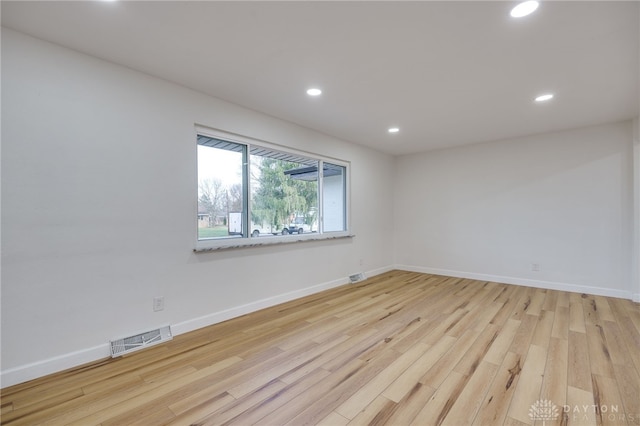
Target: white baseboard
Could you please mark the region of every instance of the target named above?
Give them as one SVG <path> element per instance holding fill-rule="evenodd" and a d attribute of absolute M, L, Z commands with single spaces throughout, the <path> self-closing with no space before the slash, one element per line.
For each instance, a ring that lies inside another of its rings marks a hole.
<path fill-rule="evenodd" d="M 343 278 L 298 290 L 267 298 L 225 310 L 213 313 L 172 325 L 172 331 L 174 335 L 182 334 L 218 323 L 256 311 L 283 303 L 326 290 L 349 283 L 348 277 Z"/>
<path fill-rule="evenodd" d="M 632 301 L 636 303 L 640 303 L 640 293 L 634 293 L 632 296 Z"/>
<path fill-rule="evenodd" d="M 266 308 L 297 299 L 313 294 L 349 283 L 348 277 L 347 277 L 313 286 L 287 293 L 267 298 L 229 309 L 179 323 L 172 326 L 172 331 L 174 335 L 178 335 L 237 317 Z M 393 270 L 395 268 L 392 265 L 364 272 L 367 278 Z"/>
<path fill-rule="evenodd" d="M 366 278 L 370 278 L 396 269 L 394 265 L 390 265 L 385 267 L 379 268 L 373 270 L 365 271 L 364 272 Z"/>
<path fill-rule="evenodd" d="M 0 387 L 3 388 L 65 370 L 102 359 L 106 358 L 110 356 L 110 347 L 108 341 L 104 344 L 76 351 L 40 361 L 5 370 L 0 373 Z"/>
<path fill-rule="evenodd" d="M 55 357 L 5 370 L 0 372 L 0 388 L 10 386 L 106 358 L 110 356 L 109 342 L 105 342 L 104 344 L 72 352 Z M 348 277 L 341 278 L 309 287 L 260 300 L 178 323 L 170 327 L 174 336 L 198 329 L 266 308 L 336 287 L 350 283 Z M 365 272 L 366 276 L 371 277 L 392 270 L 393 266 L 389 266 Z"/>
<path fill-rule="evenodd" d="M 459 271 L 427 267 L 404 265 L 396 265 L 395 268 L 401 270 L 462 278 L 495 282 L 547 289 L 564 291 L 627 299 L 633 299 L 640 295 L 633 295 L 628 291 L 599 287 L 588 286 L 557 282 L 536 280 L 521 278 Z"/>

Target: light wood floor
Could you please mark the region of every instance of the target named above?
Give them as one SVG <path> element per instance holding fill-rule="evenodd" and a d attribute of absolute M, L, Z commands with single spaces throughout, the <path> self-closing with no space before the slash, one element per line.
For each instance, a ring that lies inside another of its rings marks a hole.
<path fill-rule="evenodd" d="M 456 425 L 589 424 L 640 425 L 640 306 L 630 301 L 619 299 L 406 272 L 393 271 L 357 284 L 337 288 L 176 337 L 173 341 L 118 359 L 96 363 L 2 390 L 2 424 L 202 425 L 229 424 L 245 425 L 322 424 Z M 556 411 L 531 411 L 547 405 Z"/>

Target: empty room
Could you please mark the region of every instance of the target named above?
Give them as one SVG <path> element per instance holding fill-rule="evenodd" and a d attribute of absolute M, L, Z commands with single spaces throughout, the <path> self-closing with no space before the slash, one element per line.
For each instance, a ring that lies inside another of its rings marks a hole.
<path fill-rule="evenodd" d="M 640 425 L 640 1 L 622 1 L 16 1 L 1 1 L 1 242 L 0 425 L 601 425 Z"/>

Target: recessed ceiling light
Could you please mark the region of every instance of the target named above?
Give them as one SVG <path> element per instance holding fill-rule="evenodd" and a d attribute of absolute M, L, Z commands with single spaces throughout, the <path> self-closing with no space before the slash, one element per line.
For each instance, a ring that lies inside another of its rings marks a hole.
<path fill-rule="evenodd" d="M 322 94 L 322 92 L 320 89 L 316 88 L 311 88 L 307 90 L 307 94 L 311 96 L 318 96 Z"/>
<path fill-rule="evenodd" d="M 539 1 L 531 0 L 520 3 L 511 10 L 510 15 L 515 18 L 518 18 L 526 16 L 534 12 L 539 6 Z"/>
<path fill-rule="evenodd" d="M 550 94 L 544 94 L 537 97 L 535 99 L 536 102 L 542 102 L 547 101 L 553 98 L 554 96 L 555 95 L 548 93 Z"/>
<path fill-rule="evenodd" d="M 388 129 L 388 132 L 391 133 L 395 133 L 399 132 L 400 129 L 397 127 L 392 127 Z"/>

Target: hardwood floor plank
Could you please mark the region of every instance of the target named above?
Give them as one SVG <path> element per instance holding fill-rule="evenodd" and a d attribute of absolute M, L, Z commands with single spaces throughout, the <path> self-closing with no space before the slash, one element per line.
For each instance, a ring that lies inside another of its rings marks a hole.
<path fill-rule="evenodd" d="M 211 411 L 204 417 L 198 420 L 197 424 L 204 426 L 225 424 L 253 407 L 259 405 L 266 400 L 277 394 L 287 387 L 288 385 L 278 380 L 273 380 L 246 395 L 227 404 L 222 406 L 217 410 Z"/>
<path fill-rule="evenodd" d="M 399 403 L 404 397 L 414 389 L 419 382 L 417 378 L 422 377 L 444 354 L 448 352 L 458 339 L 451 336 L 445 336 L 434 345 L 430 346 L 428 350 L 390 384 L 381 394 L 388 399 Z"/>
<path fill-rule="evenodd" d="M 414 345 L 417 341 L 421 341 L 431 331 L 437 327 L 441 323 L 436 319 L 431 320 L 420 317 L 416 321 L 414 319 L 413 328 L 406 333 L 405 333 L 394 342 L 394 349 L 400 352 L 404 352 Z"/>
<path fill-rule="evenodd" d="M 319 348 L 315 342 L 305 342 L 299 347 L 286 352 L 288 356 L 279 360 L 280 362 L 267 369 L 262 369 L 254 375 L 248 377 L 240 383 L 228 389 L 227 392 L 237 399 L 252 392 L 268 383 L 294 371 L 298 368 L 318 356 Z"/>
<path fill-rule="evenodd" d="M 522 318 L 521 323 L 512 341 L 509 351 L 517 353 L 525 357 L 529 349 L 529 345 L 533 336 L 539 317 L 533 315 L 525 314 Z"/>
<path fill-rule="evenodd" d="M 83 397 L 85 393 L 80 389 L 72 389 L 66 392 L 60 392 L 57 397 L 53 396 L 41 399 L 24 400 L 25 396 L 22 397 L 21 403 L 11 404 L 11 410 L 2 410 L 2 423 L 9 422 L 13 422 L 27 418 L 35 419 L 31 415 L 34 413 L 41 413 L 53 411 L 61 404 L 70 403 L 75 399 Z"/>
<path fill-rule="evenodd" d="M 335 412 L 331 412 L 328 416 L 321 420 L 316 426 L 344 426 L 348 424 L 350 420 L 341 416 Z"/>
<path fill-rule="evenodd" d="M 546 290 L 542 289 L 537 289 L 534 293 L 527 313 L 531 315 L 540 315 L 544 302 L 546 298 Z"/>
<path fill-rule="evenodd" d="M 362 360 L 354 359 L 352 361 L 344 365 L 336 371 L 326 375 L 323 379 L 315 383 L 313 389 L 309 388 L 303 390 L 298 393 L 289 395 L 292 396 L 283 404 L 274 407 L 264 406 L 260 412 L 262 416 L 259 420 L 259 424 L 272 425 L 281 425 L 285 424 L 323 397 L 331 394 L 337 398 L 341 396 L 336 394 L 335 389 L 355 376 L 364 369 L 365 364 Z M 334 410 L 335 403 L 322 415 L 318 413 L 318 421 L 325 417 Z M 237 418 L 236 424 L 243 424 L 244 419 L 244 415 Z M 248 422 L 244 424 L 252 424 Z"/>
<path fill-rule="evenodd" d="M 507 353 L 515 337 L 517 331 L 521 325 L 521 321 L 513 319 L 508 319 L 504 326 L 500 330 L 499 334 L 485 355 L 483 360 L 489 362 L 499 365 L 503 362 L 505 354 Z"/>
<path fill-rule="evenodd" d="M 560 291 L 558 295 L 557 307 L 564 307 L 569 308 L 570 304 L 570 293 L 568 292 Z"/>
<path fill-rule="evenodd" d="M 504 304 L 503 305 L 490 322 L 497 325 L 503 325 L 509 318 L 516 320 L 513 316 L 515 310 L 518 305 L 519 299 L 520 289 L 515 286 L 510 286 L 503 292 L 493 301 Z"/>
<path fill-rule="evenodd" d="M 175 415 L 180 415 L 190 410 L 195 407 L 205 404 L 215 403 L 220 399 L 225 398 L 229 401 L 236 400 L 228 392 L 210 387 L 206 387 L 198 392 L 193 392 L 185 397 L 169 403 L 168 406 Z"/>
<path fill-rule="evenodd" d="M 601 296 L 593 296 L 595 300 L 600 319 L 603 321 L 615 321 L 609 302 L 608 298 Z"/>
<path fill-rule="evenodd" d="M 213 412 L 217 411 L 223 407 L 234 402 L 236 400 L 232 396 L 225 392 L 224 393 L 216 395 L 207 400 L 205 400 L 194 406 L 190 406 L 179 413 L 180 414 L 174 412 L 175 416 L 173 420 L 167 423 L 167 425 L 175 426 L 197 424 L 197 422 L 205 418 Z"/>
<path fill-rule="evenodd" d="M 589 358 L 589 353 L 586 334 L 580 332 L 570 331 L 568 343 L 569 345 L 567 378 L 568 376 L 568 386 L 574 387 L 586 391 L 591 391 L 591 370 Z"/>
<path fill-rule="evenodd" d="M 387 401 L 379 410 L 376 414 L 368 423 L 368 425 L 373 426 L 386 425 L 389 421 L 391 416 L 393 415 L 397 408 L 397 404 L 392 401 Z"/>
<path fill-rule="evenodd" d="M 546 297 L 543 304 L 542 309 L 543 310 L 555 312 L 557 308 L 557 303 L 560 292 L 559 292 L 555 290 L 547 290 L 546 293 Z"/>
<path fill-rule="evenodd" d="M 344 342 L 338 347 L 343 351 L 331 358 L 326 360 L 322 367 L 330 371 L 334 371 L 340 368 L 354 359 L 367 356 L 373 350 L 378 349 L 383 350 L 393 332 L 401 328 L 401 325 L 395 325 L 392 329 L 385 327 L 380 330 L 375 328 L 369 327 L 366 329 L 360 330 L 358 334 L 367 337 L 363 340 L 357 335 L 353 337 L 353 342 L 351 339 Z"/>
<path fill-rule="evenodd" d="M 453 370 L 453 369 L 471 347 L 476 339 L 479 335 L 480 331 L 476 329 L 469 329 L 459 338 L 449 351 L 436 362 L 419 380 L 422 384 L 438 390 L 441 384 Z"/>
<path fill-rule="evenodd" d="M 158 407 L 158 409 L 151 412 L 144 412 L 136 411 L 134 415 L 131 415 L 126 418 L 126 422 L 127 426 L 142 426 L 166 424 L 172 421 L 176 416 L 166 407 Z M 103 422 L 100 426 L 115 425 L 122 425 L 123 423 L 114 419 L 108 422 Z"/>
<path fill-rule="evenodd" d="M 611 358 L 604 334 L 603 329 L 601 325 L 590 325 L 586 325 L 587 334 L 587 340 L 590 364 L 592 373 L 612 378 L 614 374 Z"/>
<path fill-rule="evenodd" d="M 596 302 L 595 297 L 591 295 L 585 295 L 582 299 L 583 305 L 583 309 L 585 325 L 600 325 L 601 321 Z"/>
<path fill-rule="evenodd" d="M 353 419 L 346 423 L 350 426 L 362 426 L 371 424 L 379 419 L 380 413 L 388 412 L 394 403 L 383 396 L 381 394 Z"/>
<path fill-rule="evenodd" d="M 418 382 L 409 392 L 405 394 L 403 398 L 398 402 L 394 411 L 388 419 L 388 425 L 409 425 L 417 415 L 423 408 L 429 399 L 434 394 L 435 390 L 429 387 L 425 386 Z"/>
<path fill-rule="evenodd" d="M 567 398 L 566 392 L 567 388 L 568 353 L 569 349 L 568 340 L 552 337 L 547 352 L 547 358 L 543 381 L 542 389 L 540 399 L 545 400 L 549 400 L 559 406 L 565 406 Z"/>
<path fill-rule="evenodd" d="M 568 340 L 569 324 L 569 309 L 570 308 L 558 305 L 554 317 L 554 322 L 552 330 L 552 337 Z"/>
<path fill-rule="evenodd" d="M 500 329 L 499 327 L 493 324 L 487 324 L 473 343 L 472 347 L 466 351 L 458 363 L 455 366 L 453 370 L 472 377 L 478 365 L 480 365 L 482 360 L 498 336 Z"/>
<path fill-rule="evenodd" d="M 581 425 L 591 426 L 597 424 L 594 406 L 594 400 L 592 392 L 570 386 L 567 387 L 567 404 L 569 407 L 569 412 L 567 413 L 567 425 Z"/>
<path fill-rule="evenodd" d="M 616 321 L 619 327 L 624 335 L 624 340 L 627 345 L 629 354 L 631 357 L 636 368 L 636 370 L 640 372 L 640 334 L 635 328 L 633 324 L 629 321 Z"/>
<path fill-rule="evenodd" d="M 596 420 L 597 424 L 606 425 L 627 425 L 626 417 L 624 419 L 624 407 L 619 392 L 616 380 L 608 377 L 604 377 L 597 374 L 592 374 L 592 385 Z"/>
<path fill-rule="evenodd" d="M 172 399 L 174 394 L 189 392 L 185 387 L 197 380 L 201 382 L 207 382 L 213 379 L 218 372 L 227 366 L 240 361 L 237 359 L 230 359 L 219 364 L 215 364 L 202 370 L 190 374 L 168 383 L 144 385 L 141 389 L 135 389 L 131 392 L 125 392 L 120 395 L 114 395 L 110 398 L 101 400 L 90 408 L 84 407 L 86 409 L 78 412 L 86 415 L 74 416 L 73 421 L 69 418 L 65 418 L 65 423 L 72 425 L 98 424 L 120 415 L 128 411 L 135 412 L 141 406 L 160 397 L 164 397 L 168 399 Z"/>
<path fill-rule="evenodd" d="M 477 426 L 502 424 L 505 420 L 514 392 L 522 371 L 523 359 L 521 355 L 513 352 L 508 352 L 499 368 L 493 381 L 485 396 L 481 406 L 480 411 L 472 423 Z"/>
<path fill-rule="evenodd" d="M 605 321 L 602 326 L 602 330 L 606 341 L 606 347 L 612 363 L 627 367 L 633 370 L 634 366 L 632 356 L 625 341 L 621 330 L 617 323 L 609 321 Z"/>
<path fill-rule="evenodd" d="M 347 418 L 352 419 L 380 394 L 381 390 L 385 389 L 393 382 L 418 359 L 430 348 L 427 344 L 419 343 L 403 354 L 397 357 L 395 361 L 378 373 L 373 379 L 368 382 L 336 409 L 336 412 Z"/>
<path fill-rule="evenodd" d="M 284 406 L 299 395 L 313 387 L 331 375 L 329 371 L 319 368 L 289 385 L 277 393 L 260 403 L 253 406 L 229 421 L 228 424 L 236 424 L 240 425 L 255 424 L 266 424 L 262 419 Z M 293 406 L 294 410 L 297 407 Z"/>
<path fill-rule="evenodd" d="M 580 294 L 576 293 L 571 293 L 569 297 L 570 297 L 569 309 L 570 317 L 569 327 L 570 331 L 586 333 L 585 324 L 585 319 L 582 298 Z"/>
<path fill-rule="evenodd" d="M 550 339 L 555 316 L 554 312 L 549 311 L 541 310 L 537 324 L 532 337 L 532 344 L 542 347 L 547 348 L 549 344 Z"/>
<path fill-rule="evenodd" d="M 519 298 L 515 308 L 511 316 L 511 318 L 518 320 L 522 320 L 524 316 L 528 313 L 535 291 L 535 289 L 530 287 L 521 287 L 519 293 Z"/>
<path fill-rule="evenodd" d="M 447 375 L 440 386 L 436 390 L 420 412 L 419 412 L 411 423 L 411 425 L 421 426 L 426 425 L 440 425 L 445 419 L 459 395 L 468 381 L 468 377 L 453 370 L 451 373 Z"/>
<path fill-rule="evenodd" d="M 329 342 L 317 347 L 313 352 L 309 354 L 306 360 L 301 360 L 300 364 L 282 374 L 278 379 L 286 383 L 293 383 L 302 378 L 311 372 L 324 365 L 335 356 L 343 352 L 344 348 L 354 344 L 358 341 L 345 334 L 337 336 Z"/>
<path fill-rule="evenodd" d="M 508 417 L 505 419 L 504 426 L 525 426 L 530 424 L 528 423 L 522 422 L 513 418 L 509 417 Z"/>
<path fill-rule="evenodd" d="M 532 404 L 539 400 L 542 387 L 542 380 L 545 368 L 547 355 L 545 348 L 534 345 L 530 345 L 522 369 L 521 375 L 515 390 L 510 407 L 509 406 L 508 416 L 524 423 L 530 423 L 529 410 Z"/>
<path fill-rule="evenodd" d="M 390 350 L 383 352 L 376 357 L 365 361 L 362 368 L 342 378 L 336 383 L 332 380 L 329 382 L 331 386 L 322 396 L 306 406 L 301 412 L 287 422 L 287 424 L 296 425 L 303 423 L 308 423 L 312 424 L 328 415 L 331 411 L 335 411 L 344 416 L 344 414 L 338 409 L 348 398 L 383 371 L 399 356 L 398 352 Z"/>
<path fill-rule="evenodd" d="M 467 311 L 459 309 L 448 315 L 443 314 L 443 315 L 436 323 L 435 327 L 428 331 L 427 335 L 421 338 L 421 341 L 428 344 L 433 345 L 443 337 L 453 327 L 467 314 Z"/>
<path fill-rule="evenodd" d="M 629 424 L 640 423 L 640 375 L 633 369 L 628 366 L 616 365 L 614 363 L 614 369 L 621 399 L 623 404 L 624 410 L 619 410 L 634 420 L 629 420 Z"/>
<path fill-rule="evenodd" d="M 487 362 L 480 362 L 479 366 L 475 368 L 473 374 L 456 400 L 442 423 L 444 425 L 454 426 L 461 425 L 470 425 L 476 416 L 482 404 L 484 397 L 488 390 L 498 369 L 497 365 Z"/>

